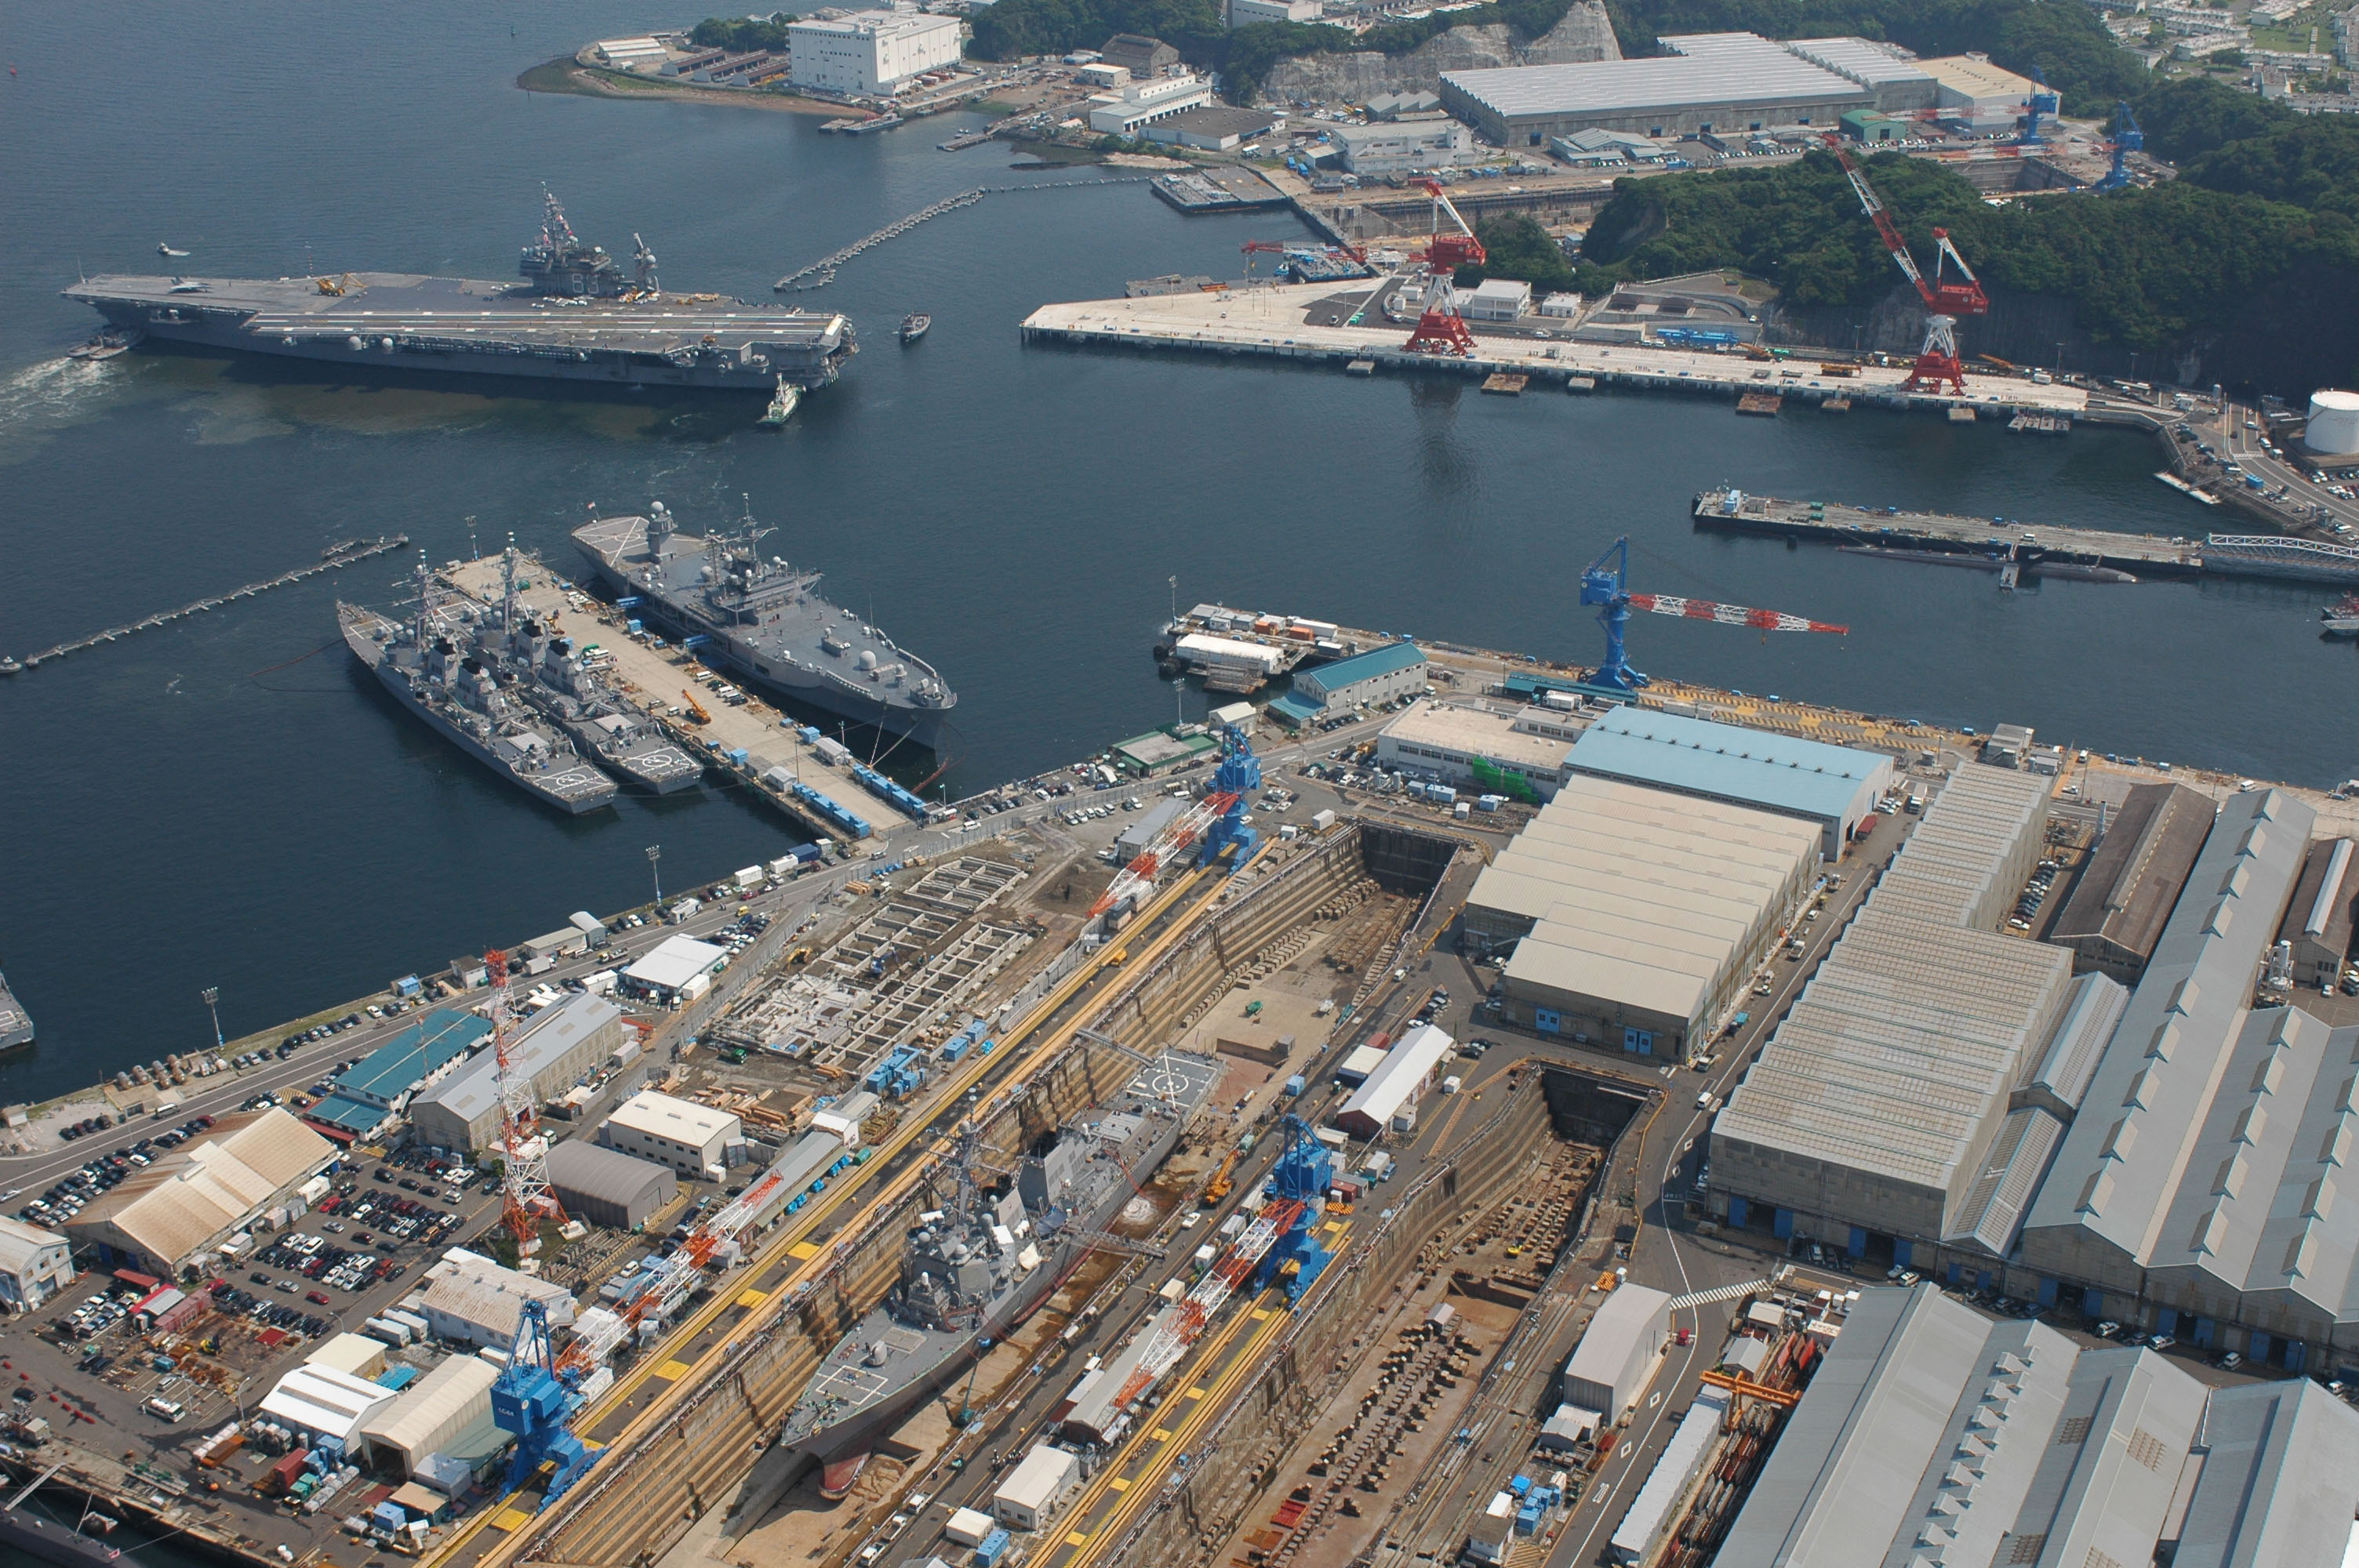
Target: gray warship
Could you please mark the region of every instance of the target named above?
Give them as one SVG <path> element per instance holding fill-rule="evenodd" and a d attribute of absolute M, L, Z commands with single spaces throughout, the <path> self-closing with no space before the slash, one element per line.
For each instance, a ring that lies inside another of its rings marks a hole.
<path fill-rule="evenodd" d="M 767 532 L 747 516 L 734 532 L 705 538 L 683 535 L 663 503 L 655 503 L 647 515 L 597 518 L 572 533 L 604 586 L 641 618 L 752 686 L 907 738 L 938 753 L 955 694 L 929 663 L 897 645 L 886 633 L 819 596 L 821 574 L 760 553 L 760 540 Z"/>
<path fill-rule="evenodd" d="M 369 272 L 268 279 L 109 275 L 85 279 L 62 293 L 96 308 L 117 333 L 352 367 L 597 383 L 627 387 L 686 387 L 772 393 L 781 383 L 808 391 L 832 384 L 858 346 L 845 317 L 757 305 L 709 293 L 668 295 L 659 286 L 655 254 L 635 235 L 635 268 L 627 276 L 614 256 L 577 237 L 554 197 L 545 190 L 543 228 L 518 262 L 522 283 Z"/>
<path fill-rule="evenodd" d="M 1224 1069 L 1202 1055 L 1170 1054 L 1145 1061 L 1119 1094 L 1060 1127 L 1050 1146 L 1022 1160 L 1009 1190 L 994 1198 L 979 1192 L 967 1158 L 957 1162 L 958 1195 L 943 1212 L 929 1214 L 906 1242 L 900 1284 L 831 1350 L 780 1429 L 779 1443 L 821 1462 L 822 1495 L 840 1498 L 855 1481 L 874 1445 L 1030 1314 L 1080 1260 L 1170 1153 L 1186 1124 L 1208 1098 Z"/>
<path fill-rule="evenodd" d="M 566 734 L 589 759 L 629 785 L 660 795 L 696 784 L 702 775 L 702 764 L 617 688 L 592 648 L 578 647 L 571 638 L 556 634 L 516 599 L 519 555 L 511 543 L 503 557 L 503 598 L 492 619 L 472 606 L 462 610 L 462 617 L 475 619 L 473 649 L 513 682 L 511 690 Z"/>
<path fill-rule="evenodd" d="M 28 1013 L 14 996 L 7 985 L 4 975 L 0 975 L 0 1052 L 7 1052 L 31 1045 L 36 1040 L 36 1028 Z"/>
<path fill-rule="evenodd" d="M 419 593 L 416 621 L 401 624 L 360 606 L 338 601 L 339 625 L 348 647 L 397 700 L 437 732 L 543 802 L 568 813 L 582 814 L 609 806 L 618 792 L 615 782 L 580 757 L 571 741 L 539 719 L 510 690 L 503 689 L 497 668 L 460 641 L 460 631 L 437 613 L 436 584 L 422 559 L 417 570 Z"/>

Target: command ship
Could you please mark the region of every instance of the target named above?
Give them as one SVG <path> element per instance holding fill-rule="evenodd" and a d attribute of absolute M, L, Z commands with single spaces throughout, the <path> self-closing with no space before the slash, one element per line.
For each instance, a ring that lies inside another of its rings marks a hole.
<path fill-rule="evenodd" d="M 147 338 L 353 367 L 600 383 L 628 387 L 676 387 L 776 392 L 788 385 L 810 391 L 832 384 L 858 345 L 845 317 L 756 305 L 712 294 L 666 294 L 658 284 L 655 254 L 635 235 L 635 269 L 627 275 L 613 255 L 576 236 L 554 196 L 544 191 L 545 215 L 538 241 L 522 251 L 519 284 L 397 273 L 360 273 L 272 279 L 106 276 L 82 280 L 63 295 L 93 306 L 126 339 Z"/>

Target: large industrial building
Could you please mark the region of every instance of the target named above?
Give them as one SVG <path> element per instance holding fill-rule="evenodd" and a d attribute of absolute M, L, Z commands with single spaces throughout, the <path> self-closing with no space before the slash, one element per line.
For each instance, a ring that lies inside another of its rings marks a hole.
<path fill-rule="evenodd" d="M 962 48 L 962 25 L 956 17 L 885 8 L 853 12 L 831 20 L 795 21 L 788 27 L 793 85 L 848 94 L 891 94 L 912 78 L 958 62 Z"/>
<path fill-rule="evenodd" d="M 2359 1495 L 2359 1413 L 2307 1379 L 2211 1390 L 2158 1354 L 2121 1345 L 2086 1348 L 2038 1322 L 1989 1318 L 1924 1286 L 1864 1291 L 1790 1417 L 1713 1560 L 1714 1568 L 1864 1568 L 1938 1563 L 1947 1568 L 2039 1564 L 2059 1568 L 2236 1568 L 2348 1562 Z"/>
<path fill-rule="evenodd" d="M 529 1076 L 536 1100 L 543 1104 L 558 1098 L 625 1043 L 621 1010 L 604 998 L 577 992 L 529 1019 L 510 1046 L 511 1070 Z M 471 1152 L 484 1147 L 497 1134 L 501 1112 L 495 1054 L 485 1050 L 416 1097 L 408 1111 L 414 1130 L 427 1145 Z"/>
<path fill-rule="evenodd" d="M 348 1141 L 366 1134 L 406 1108 L 412 1095 L 458 1069 L 462 1059 L 492 1033 L 489 1021 L 473 1011 L 438 1009 L 399 1032 L 366 1057 L 333 1076 L 332 1089 L 304 1117 L 334 1141 Z"/>
<path fill-rule="evenodd" d="M 1412 706 L 1387 724 L 1377 740 L 1376 761 L 1385 767 L 1450 784 L 1543 802 L 1556 794 L 1570 750 L 1562 717 L 1540 709 L 1528 716 L 1510 716 L 1482 708 L 1425 700 Z"/>
<path fill-rule="evenodd" d="M 2349 1083 L 2359 1029 L 2333 1029 L 2297 1007 L 2252 1008 L 2256 979 L 2305 861 L 2315 812 L 2283 792 L 2265 789 L 2228 799 L 2144 977 L 2096 1069 L 2081 1115 L 2066 1136 L 2023 1230 L 2017 1287 L 2043 1300 L 2070 1299 L 2086 1312 L 2153 1324 L 2182 1339 L 2300 1370 L 2332 1350 L 2336 1366 L 2359 1364 L 2359 1204 L 2338 1203 L 2338 1187 L 2359 1120 Z"/>
<path fill-rule="evenodd" d="M 1310 709 L 1333 713 L 1423 692 L 1429 677 L 1428 660 L 1423 651 L 1412 643 L 1398 643 L 1370 650 L 1298 673 L 1293 676 L 1291 698 Z"/>
<path fill-rule="evenodd" d="M 92 1249 L 102 1262 L 137 1268 L 163 1279 L 178 1278 L 183 1267 L 204 1267 L 204 1255 L 223 1248 L 245 1249 L 236 1238 L 279 1209 L 278 1224 L 300 1189 L 336 1161 L 338 1147 L 281 1108 L 272 1107 L 258 1111 L 223 1115 L 211 1131 L 158 1157 L 90 1204 L 66 1225 L 74 1244 Z"/>
<path fill-rule="evenodd" d="M 1499 144 L 1511 148 L 1546 146 L 1549 138 L 1589 128 L 1627 131 L 1652 137 L 1737 133 L 1794 124 L 1832 127 L 1847 110 L 1878 107 L 1879 89 L 1817 63 L 1783 46 L 1747 32 L 1662 37 L 1666 56 L 1579 63 L 1494 68 L 1445 73 L 1440 80 L 1444 105 Z"/>
<path fill-rule="evenodd" d="M 1934 77 L 1907 51 L 1893 44 L 1854 37 L 1784 40 L 1781 47 L 1800 59 L 1857 82 L 1874 94 L 1873 110 L 1889 114 L 1927 111 L 1937 107 L 1939 86 Z"/>
<path fill-rule="evenodd" d="M 2006 130 L 2024 119 L 2032 97 L 2042 91 L 2031 80 L 1993 65 L 1985 55 L 1971 54 L 1919 60 L 1919 67 L 1937 83 L 1937 107 L 1942 117 L 1980 132 Z M 2057 98 L 2058 108 L 2048 113 L 2060 113 L 2060 99 Z"/>
<path fill-rule="evenodd" d="M 1413 1131 L 1418 1101 L 1431 1087 L 1440 1067 L 1451 1054 L 1454 1042 L 1448 1033 L 1430 1024 L 1410 1030 L 1382 1058 L 1334 1115 L 1335 1127 L 1353 1137 L 1372 1141 L 1390 1130 Z"/>
<path fill-rule="evenodd" d="M 1815 879 L 1821 833 L 1816 822 L 1589 774 L 1576 774 L 1476 880 L 1464 910 L 1463 928 L 1470 943 L 1495 949 L 1516 944 L 1505 971 L 1504 1017 L 1542 1033 L 1614 1046 L 1644 1055 L 1680 1055 L 1705 1038 L 1785 931 Z"/>
<path fill-rule="evenodd" d="M 1903 1260 L 1952 1240 L 2003 1259 L 2012 1246 L 2012 1210 L 2036 1184 L 2058 1128 L 2013 1130 L 2023 1146 L 1996 1178 L 1987 1174 L 2017 1092 L 2049 1058 L 2077 999 L 2067 952 L 2000 934 L 2002 924 L 2043 849 L 2048 786 L 2035 776 L 1969 762 L 1953 774 L 1768 1042 L 1713 1126 L 1713 1206 L 1734 1225 L 1767 1222 L 1779 1238 L 1797 1234 L 1831 1241 L 1858 1257 L 1882 1237 Z"/>
<path fill-rule="evenodd" d="M 600 1130 L 600 1139 L 608 1148 L 668 1166 L 689 1178 L 720 1180 L 726 1170 L 729 1146 L 745 1141 L 740 1119 L 734 1114 L 653 1090 L 643 1090 L 616 1108 Z"/>
<path fill-rule="evenodd" d="M 1455 168 L 1494 156 L 1477 145 L 1468 126 L 1444 114 L 1417 119 L 1406 118 L 1358 126 L 1338 125 L 1331 134 L 1341 151 L 1343 168 L 1354 175 L 1379 177 Z"/>
<path fill-rule="evenodd" d="M 71 1284 L 74 1277 L 70 1248 L 64 1237 L 15 1218 L 0 1217 L 0 1311 L 15 1314 L 32 1310 Z"/>
<path fill-rule="evenodd" d="M 456 1446 L 472 1432 L 493 1426 L 491 1391 L 498 1373 L 490 1364 L 473 1354 L 457 1354 L 440 1362 L 388 1404 L 370 1413 L 360 1422 L 359 1433 L 379 1465 L 397 1465 L 405 1476 L 417 1477 L 430 1456 Z"/>
<path fill-rule="evenodd" d="M 678 1189 L 677 1176 L 669 1166 L 578 1139 L 571 1139 L 553 1144 L 549 1152 L 547 1168 L 555 1197 L 568 1215 L 610 1229 L 633 1229 L 676 1199 Z"/>
<path fill-rule="evenodd" d="M 507 1350 L 513 1344 L 527 1300 L 542 1302 L 551 1329 L 571 1325 L 576 1316 L 574 1298 L 562 1286 L 506 1268 L 484 1255 L 457 1248 L 447 1249 L 429 1271 L 421 1311 L 434 1335 L 440 1339 Z"/>
<path fill-rule="evenodd" d="M 1611 1428 L 1635 1405 L 1651 1379 L 1668 1336 L 1671 1297 L 1660 1291 L 1627 1282 L 1614 1290 L 1598 1308 L 1561 1371 L 1561 1402 L 1597 1417 L 1598 1423 Z"/>
<path fill-rule="evenodd" d="M 2049 934 L 2048 939 L 2074 952 L 2078 969 L 2104 974 L 2128 987 L 2137 983 L 2212 827 L 2214 807 L 2212 798 L 2175 784 L 2139 784 L 2129 791 Z"/>
<path fill-rule="evenodd" d="M 1836 860 L 1854 829 L 1891 787 L 1895 770 L 1890 756 L 1636 707 L 1620 707 L 1600 718 L 1580 737 L 1568 760 L 1569 770 L 1812 820 L 1821 826 L 1822 858 Z"/>

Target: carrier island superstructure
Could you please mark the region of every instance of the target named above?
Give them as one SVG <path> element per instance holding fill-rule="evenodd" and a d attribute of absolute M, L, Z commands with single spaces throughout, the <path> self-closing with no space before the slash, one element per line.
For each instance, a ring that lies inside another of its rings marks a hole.
<path fill-rule="evenodd" d="M 519 258 L 519 283 L 374 271 L 269 279 L 109 275 L 85 279 L 62 293 L 92 306 L 121 331 L 207 347 L 315 361 L 352 368 L 589 382 L 634 388 L 697 388 L 775 393 L 783 385 L 811 391 L 832 383 L 856 348 L 854 330 L 843 316 L 756 305 L 710 293 L 669 294 L 658 285 L 656 256 L 636 235 L 633 269 L 577 236 L 553 196 L 546 195 L 542 228 Z"/>

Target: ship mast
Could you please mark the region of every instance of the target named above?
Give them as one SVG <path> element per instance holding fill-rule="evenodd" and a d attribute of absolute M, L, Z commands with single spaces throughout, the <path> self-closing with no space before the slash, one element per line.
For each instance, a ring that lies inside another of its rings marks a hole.
<path fill-rule="evenodd" d="M 516 551 L 514 533 L 510 530 L 503 561 L 503 638 L 512 638 L 514 633 L 516 588 Z"/>

